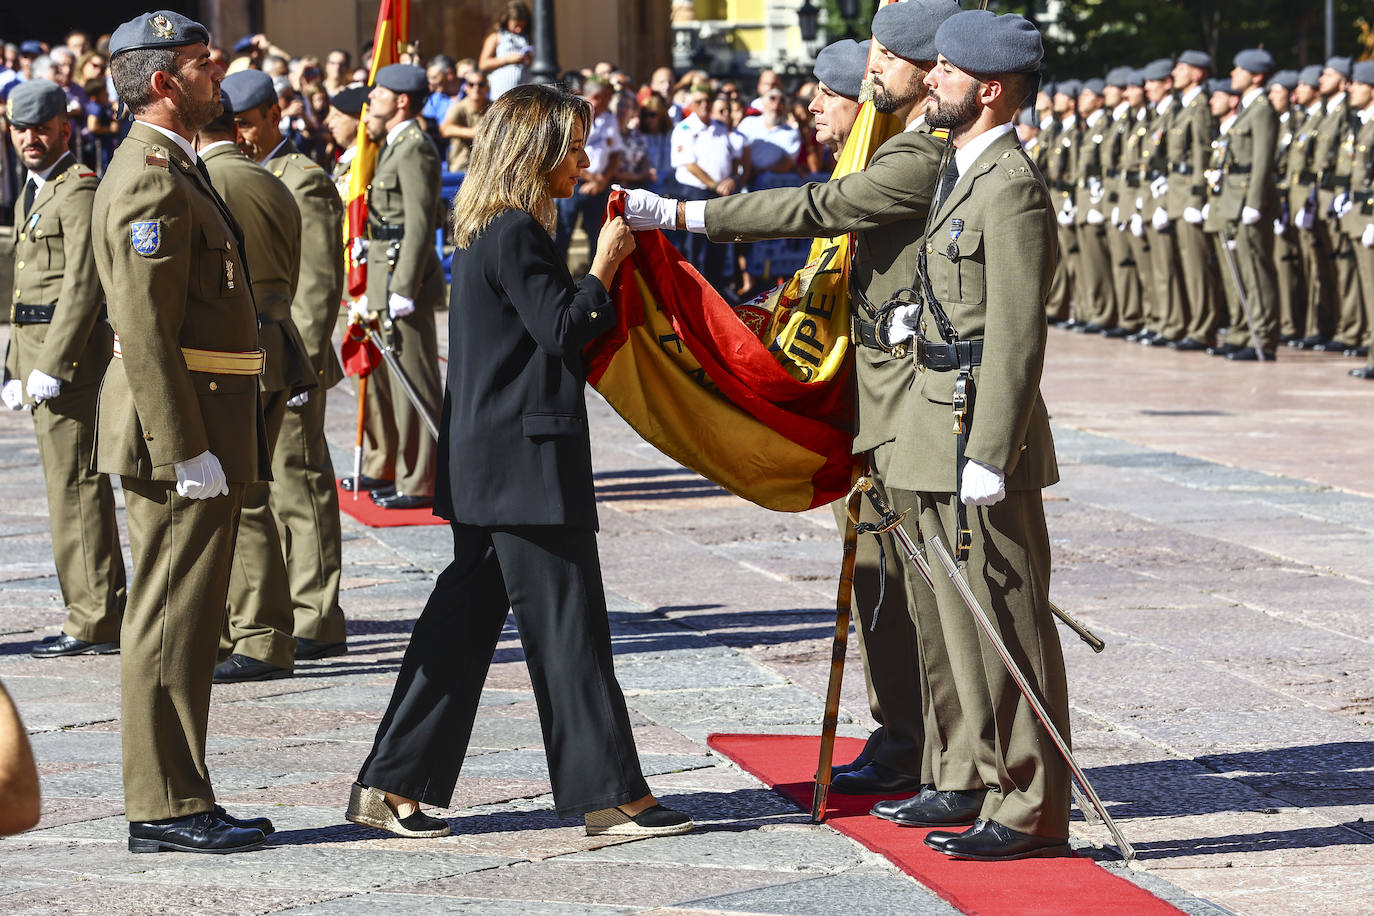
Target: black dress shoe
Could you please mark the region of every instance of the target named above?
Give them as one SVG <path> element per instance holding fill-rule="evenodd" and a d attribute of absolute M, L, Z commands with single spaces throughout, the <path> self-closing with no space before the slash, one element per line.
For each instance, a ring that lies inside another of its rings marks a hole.
<path fill-rule="evenodd" d="M 432 506 L 432 498 L 425 496 L 415 496 L 398 493 L 385 497 L 377 496 L 374 492 L 372 501 L 381 509 L 402 509 L 425 508 Z"/>
<path fill-rule="evenodd" d="M 1318 352 L 1343 352 L 1354 347 L 1354 344 L 1348 343 L 1335 339 L 1330 339 L 1313 345 L 1311 349 Z"/>
<path fill-rule="evenodd" d="M 1077 333 L 1086 334 L 1099 334 L 1104 330 L 1104 326 L 1091 322 L 1078 324 L 1073 330 Z"/>
<path fill-rule="evenodd" d="M 216 666 L 213 677 L 213 683 L 231 683 L 277 679 L 290 677 L 294 674 L 292 669 L 279 667 L 251 657 L 235 653 Z"/>
<path fill-rule="evenodd" d="M 832 778 L 831 790 L 839 794 L 854 795 L 881 795 L 904 794 L 919 790 L 922 784 L 920 779 L 886 767 L 876 762 L 870 762 L 861 769 L 840 774 Z"/>
<path fill-rule="evenodd" d="M 1369 365 L 1350 370 L 1349 374 L 1353 377 L 1367 380 L 1374 379 L 1374 366 Z"/>
<path fill-rule="evenodd" d="M 1213 347 L 1206 348 L 1206 354 L 1213 356 L 1226 356 L 1241 348 L 1236 345 L 1229 343 L 1223 343 Z"/>
<path fill-rule="evenodd" d="M 233 827 L 248 830 L 258 830 L 266 836 L 275 833 L 275 828 L 271 820 L 265 817 L 247 818 L 238 818 L 228 814 L 222 806 L 217 805 L 212 809 L 213 813 L 220 821 Z"/>
<path fill-rule="evenodd" d="M 1116 339 L 1128 339 L 1132 332 L 1125 328 L 1120 327 L 1104 328 L 1101 332 L 1102 337 Z"/>
<path fill-rule="evenodd" d="M 1225 355 L 1228 360 L 1239 361 L 1258 361 L 1260 358 L 1260 351 L 1253 347 L 1246 347 L 1237 349 Z M 1276 358 L 1274 352 L 1269 350 L 1263 350 L 1263 358 L 1268 361 L 1272 361 Z"/>
<path fill-rule="evenodd" d="M 868 759 L 861 753 L 848 763 L 842 764 L 832 765 L 831 772 L 832 779 L 841 774 L 851 772 L 862 769 L 869 763 Z"/>
<path fill-rule="evenodd" d="M 960 791 L 939 791 L 928 785 L 917 795 L 909 799 L 878 802 L 871 810 L 871 814 L 902 826 L 923 827 L 941 827 L 971 824 L 981 810 L 986 792 L 982 790 Z"/>
<path fill-rule="evenodd" d="M 37 658 L 48 658 L 72 656 L 86 654 L 115 654 L 119 652 L 119 642 L 92 643 L 77 639 L 64 633 L 58 636 L 46 638 L 29 652 L 31 656 Z"/>
<path fill-rule="evenodd" d="M 147 853 L 167 850 L 197 853 L 226 854 L 249 850 L 262 844 L 266 837 L 261 830 L 236 827 L 221 819 L 211 811 L 188 816 L 159 821 L 130 823 L 128 847 L 132 853 Z"/>
<path fill-rule="evenodd" d="M 1146 328 L 1142 329 L 1124 338 L 1129 342 L 1136 343 L 1145 343 L 1154 337 L 1158 336 L 1156 332 Z"/>
<path fill-rule="evenodd" d="M 1326 344 L 1329 339 L 1322 335 L 1310 335 L 1299 340 L 1295 345 L 1298 349 L 1310 350 L 1315 349 Z"/>
<path fill-rule="evenodd" d="M 1176 342 L 1160 334 L 1156 334 L 1147 341 L 1142 341 L 1143 344 L 1154 347 L 1166 347 Z"/>
<path fill-rule="evenodd" d="M 349 492 L 362 491 L 369 491 L 379 489 L 390 488 L 394 489 L 394 481 L 375 478 L 360 474 L 358 477 L 348 476 L 340 479 L 340 487 Z"/>
<path fill-rule="evenodd" d="M 993 862 L 1038 857 L 1066 856 L 1071 854 L 1066 838 L 1050 838 L 1021 833 L 990 820 L 985 822 L 980 830 L 967 832 L 931 847 L 937 851 L 955 858 Z"/>
<path fill-rule="evenodd" d="M 348 653 L 348 649 L 346 641 L 328 643 L 297 636 L 295 640 L 294 658 L 298 660 L 312 660 L 340 656 Z"/>
<path fill-rule="evenodd" d="M 925 844 L 935 849 L 939 849 L 951 839 L 980 831 L 987 822 L 981 818 L 977 818 L 970 827 L 962 831 L 954 830 L 950 831 L 934 830 L 927 834 L 924 840 Z"/>
<path fill-rule="evenodd" d="M 1369 354 L 1369 347 L 1366 345 L 1361 345 L 1348 348 L 1344 350 L 1342 355 L 1349 358 L 1366 358 Z"/>
<path fill-rule="evenodd" d="M 1301 338 L 1295 334 L 1286 334 L 1281 336 L 1280 341 L 1282 344 L 1294 347 Z"/>
<path fill-rule="evenodd" d="M 1170 342 L 1170 348 L 1181 351 L 1205 351 L 1209 349 L 1207 344 L 1190 337 L 1187 337 L 1180 341 Z"/>

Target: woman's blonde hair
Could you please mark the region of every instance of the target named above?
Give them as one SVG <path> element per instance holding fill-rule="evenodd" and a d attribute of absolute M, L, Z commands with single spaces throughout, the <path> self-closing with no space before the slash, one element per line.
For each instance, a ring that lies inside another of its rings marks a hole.
<path fill-rule="evenodd" d="M 492 104 L 479 125 L 470 154 L 470 165 L 453 205 L 454 243 L 459 248 L 467 248 L 501 212 L 514 208 L 533 215 L 552 235 L 556 225 L 556 212 L 549 186 L 551 174 L 568 153 L 574 134 L 574 123 L 580 123 L 585 137 L 591 121 L 591 107 L 586 101 L 559 88 L 532 83 L 511 88 Z"/>

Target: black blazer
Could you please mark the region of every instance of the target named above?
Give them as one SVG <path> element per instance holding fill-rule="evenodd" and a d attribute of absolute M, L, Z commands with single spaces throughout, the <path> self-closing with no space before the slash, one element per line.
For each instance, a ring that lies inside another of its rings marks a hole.
<path fill-rule="evenodd" d="M 597 529 L 584 385 L 586 374 L 581 352 L 584 345 L 616 323 L 607 289 L 590 274 L 575 285 L 549 234 L 529 213 L 507 209 L 465 250 L 456 250 L 452 263 L 448 372 L 439 440 L 440 459 L 436 471 L 435 512 L 447 520 L 482 526 L 560 524 Z"/>

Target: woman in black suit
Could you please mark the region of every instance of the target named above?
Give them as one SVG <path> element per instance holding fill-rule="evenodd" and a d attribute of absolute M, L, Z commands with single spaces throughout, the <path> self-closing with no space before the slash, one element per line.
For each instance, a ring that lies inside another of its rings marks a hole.
<path fill-rule="evenodd" d="M 455 553 L 416 623 L 391 701 L 350 799 L 347 819 L 407 836 L 447 835 L 448 823 L 421 813 L 419 803 L 448 807 L 466 750 L 488 667 L 509 609 L 515 614 L 538 707 L 557 813 L 562 817 L 585 816 L 587 833 L 643 836 L 685 832 L 693 826 L 688 816 L 657 805 L 640 770 L 623 695 L 614 674 L 608 621 L 595 538 L 597 528 L 581 348 L 616 322 L 607 286 L 635 243 L 622 218 L 604 224 L 589 275 L 575 284 L 554 246 L 555 197 L 569 198 L 589 160 L 582 147 L 592 114 L 585 101 L 549 86 L 527 85 L 510 90 L 492 105 L 475 138 L 470 169 L 454 204 L 456 250 L 452 270 L 448 372 L 440 439 L 434 511 L 451 522 Z"/>

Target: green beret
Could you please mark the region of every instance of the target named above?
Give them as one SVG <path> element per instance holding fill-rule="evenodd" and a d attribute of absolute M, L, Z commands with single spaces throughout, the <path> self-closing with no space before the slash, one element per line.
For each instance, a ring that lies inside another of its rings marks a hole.
<path fill-rule="evenodd" d="M 428 83 L 425 70 L 417 66 L 408 64 L 392 64 L 379 69 L 375 84 L 398 94 L 428 93 Z"/>
<path fill-rule="evenodd" d="M 1038 71 L 1044 55 L 1041 33 L 1030 21 L 1016 14 L 995 15 L 992 11 L 969 9 L 948 18 L 939 28 L 935 38 L 936 50 L 954 65 L 970 73 L 992 75 L 1014 73 L 1029 73 Z M 1057 91 L 1066 92 L 1065 85 L 1060 84 Z"/>
<path fill-rule="evenodd" d="M 137 50 L 181 47 L 199 42 L 209 44 L 210 36 L 205 26 L 175 11 L 164 10 L 144 14 L 120 25 L 114 32 L 109 43 L 109 51 L 111 58 L 128 51 Z"/>
<path fill-rule="evenodd" d="M 230 110 L 235 114 L 254 109 L 265 103 L 276 103 L 278 98 L 272 77 L 262 71 L 254 69 L 245 69 L 226 76 L 221 83 L 221 88 L 230 101 Z"/>
<path fill-rule="evenodd" d="M 18 84 L 11 92 L 8 99 L 8 118 L 12 125 L 20 129 L 41 125 L 66 112 L 67 98 L 63 90 L 52 81 L 40 78 L 34 78 Z"/>
<path fill-rule="evenodd" d="M 878 9 L 872 20 L 872 36 L 886 48 L 901 57 L 911 61 L 934 61 L 937 57 L 935 34 L 943 23 L 961 10 L 956 0 L 904 0 L 904 2 L 890 3 Z"/>

